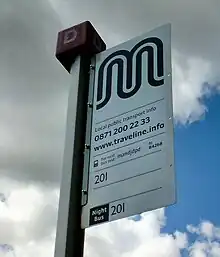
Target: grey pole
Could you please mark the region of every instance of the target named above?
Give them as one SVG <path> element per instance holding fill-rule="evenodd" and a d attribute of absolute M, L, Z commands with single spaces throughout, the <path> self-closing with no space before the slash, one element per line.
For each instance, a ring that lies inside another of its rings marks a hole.
<path fill-rule="evenodd" d="M 82 257 L 84 248 L 84 237 L 85 231 L 81 227 L 81 208 L 82 194 L 87 192 L 82 192 L 82 188 L 84 160 L 86 129 L 88 100 L 91 60 L 92 55 L 106 49 L 105 44 L 93 27 L 90 22 L 85 22 L 60 32 L 58 36 L 57 49 L 56 56 L 61 63 L 65 68 L 71 74 L 72 78 L 69 92 L 68 103 L 66 128 L 64 153 L 63 158 L 63 166 L 58 215 L 55 251 L 55 257 Z"/>

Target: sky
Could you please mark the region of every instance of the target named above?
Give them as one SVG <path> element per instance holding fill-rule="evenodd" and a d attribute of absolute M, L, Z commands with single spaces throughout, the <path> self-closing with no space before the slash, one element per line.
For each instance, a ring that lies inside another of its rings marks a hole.
<path fill-rule="evenodd" d="M 85 250 L 85 257 L 117 256 L 124 257 L 177 257 L 181 256 L 204 257 L 220 257 L 220 221 L 218 203 L 220 175 L 219 168 L 220 117 L 218 113 L 220 106 L 220 80 L 219 76 L 220 58 L 219 46 L 220 32 L 219 0 L 197 0 L 191 1 L 169 0 L 165 1 L 153 0 L 110 0 L 70 0 L 48 0 L 26 1 L 9 0 L 1 2 L 0 15 L 0 138 L 0 257 L 51 257 L 54 253 L 57 215 L 64 143 L 67 100 L 71 78 L 54 57 L 58 31 L 86 20 L 91 21 L 105 41 L 108 48 L 146 32 L 167 22 L 172 23 L 172 49 L 173 89 L 175 124 L 175 145 L 177 188 L 177 203 L 169 207 L 142 214 L 136 220 L 126 219 L 91 228 L 86 231 Z"/>

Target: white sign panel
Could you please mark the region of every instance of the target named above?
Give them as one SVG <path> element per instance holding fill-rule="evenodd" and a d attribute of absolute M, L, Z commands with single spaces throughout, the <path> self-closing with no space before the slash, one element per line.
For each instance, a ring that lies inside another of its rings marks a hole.
<path fill-rule="evenodd" d="M 88 203 L 83 207 L 82 216 L 82 228 L 130 216 L 172 204 L 175 202 L 175 185 L 173 139 L 172 81 L 171 76 L 171 40 L 170 25 L 165 25 L 144 35 L 131 40 L 97 55 L 96 59 L 91 138 L 88 191 Z"/>

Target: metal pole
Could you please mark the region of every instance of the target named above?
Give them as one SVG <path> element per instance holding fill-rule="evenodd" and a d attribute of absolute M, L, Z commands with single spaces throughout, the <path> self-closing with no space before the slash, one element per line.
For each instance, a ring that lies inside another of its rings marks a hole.
<path fill-rule="evenodd" d="M 83 257 L 84 243 L 84 237 L 85 231 L 81 227 L 82 193 L 83 174 L 84 164 L 85 141 L 86 137 L 87 114 L 89 90 L 91 56 L 96 53 L 105 50 L 106 46 L 89 21 L 87 21 L 60 32 L 58 36 L 57 51 L 56 56 L 67 71 L 71 73 L 72 77 L 69 93 L 67 115 L 65 142 L 63 161 L 62 179 L 61 184 L 59 205 L 57 227 L 55 250 L 55 257 Z"/>
<path fill-rule="evenodd" d="M 72 82 L 70 88 L 69 94 L 67 116 L 66 133 L 64 154 L 63 161 L 63 171 L 60 194 L 60 202 L 58 215 L 57 232 L 56 242 L 55 257 L 83 257 L 84 239 L 84 231 L 81 227 L 81 205 L 82 183 L 84 156 L 85 137 L 88 93 L 90 61 L 88 57 L 78 56 L 71 68 Z"/>
<path fill-rule="evenodd" d="M 83 256 L 84 242 L 84 235 L 85 231 L 81 227 L 81 208 L 82 186 L 83 175 L 84 157 L 85 143 L 86 127 L 87 107 L 89 87 L 89 74 L 90 60 L 88 57 L 80 56 L 79 59 L 79 73 L 78 92 L 76 108 L 76 113 L 74 142 L 74 146 L 72 166 L 72 173 L 71 188 L 69 210 L 67 237 L 66 257 L 79 257 Z M 71 70 L 71 74 L 75 75 L 74 65 Z"/>

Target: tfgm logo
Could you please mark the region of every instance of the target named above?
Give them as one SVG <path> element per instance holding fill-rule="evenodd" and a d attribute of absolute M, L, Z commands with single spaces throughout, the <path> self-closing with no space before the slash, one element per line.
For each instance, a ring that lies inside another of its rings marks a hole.
<path fill-rule="evenodd" d="M 100 66 L 98 73 L 97 98 L 97 103 L 96 110 L 103 108 L 109 101 L 111 97 L 112 93 L 112 79 L 113 69 L 114 65 L 117 65 L 117 84 L 116 91 L 119 98 L 124 99 L 128 98 L 132 96 L 137 93 L 143 83 L 142 64 L 143 54 L 147 52 L 147 80 L 150 85 L 154 87 L 163 85 L 164 83 L 163 74 L 164 76 L 163 49 L 163 42 L 159 38 L 155 37 L 151 37 L 138 42 L 130 51 L 126 50 L 120 50 L 115 52 L 111 54 L 104 60 Z"/>

